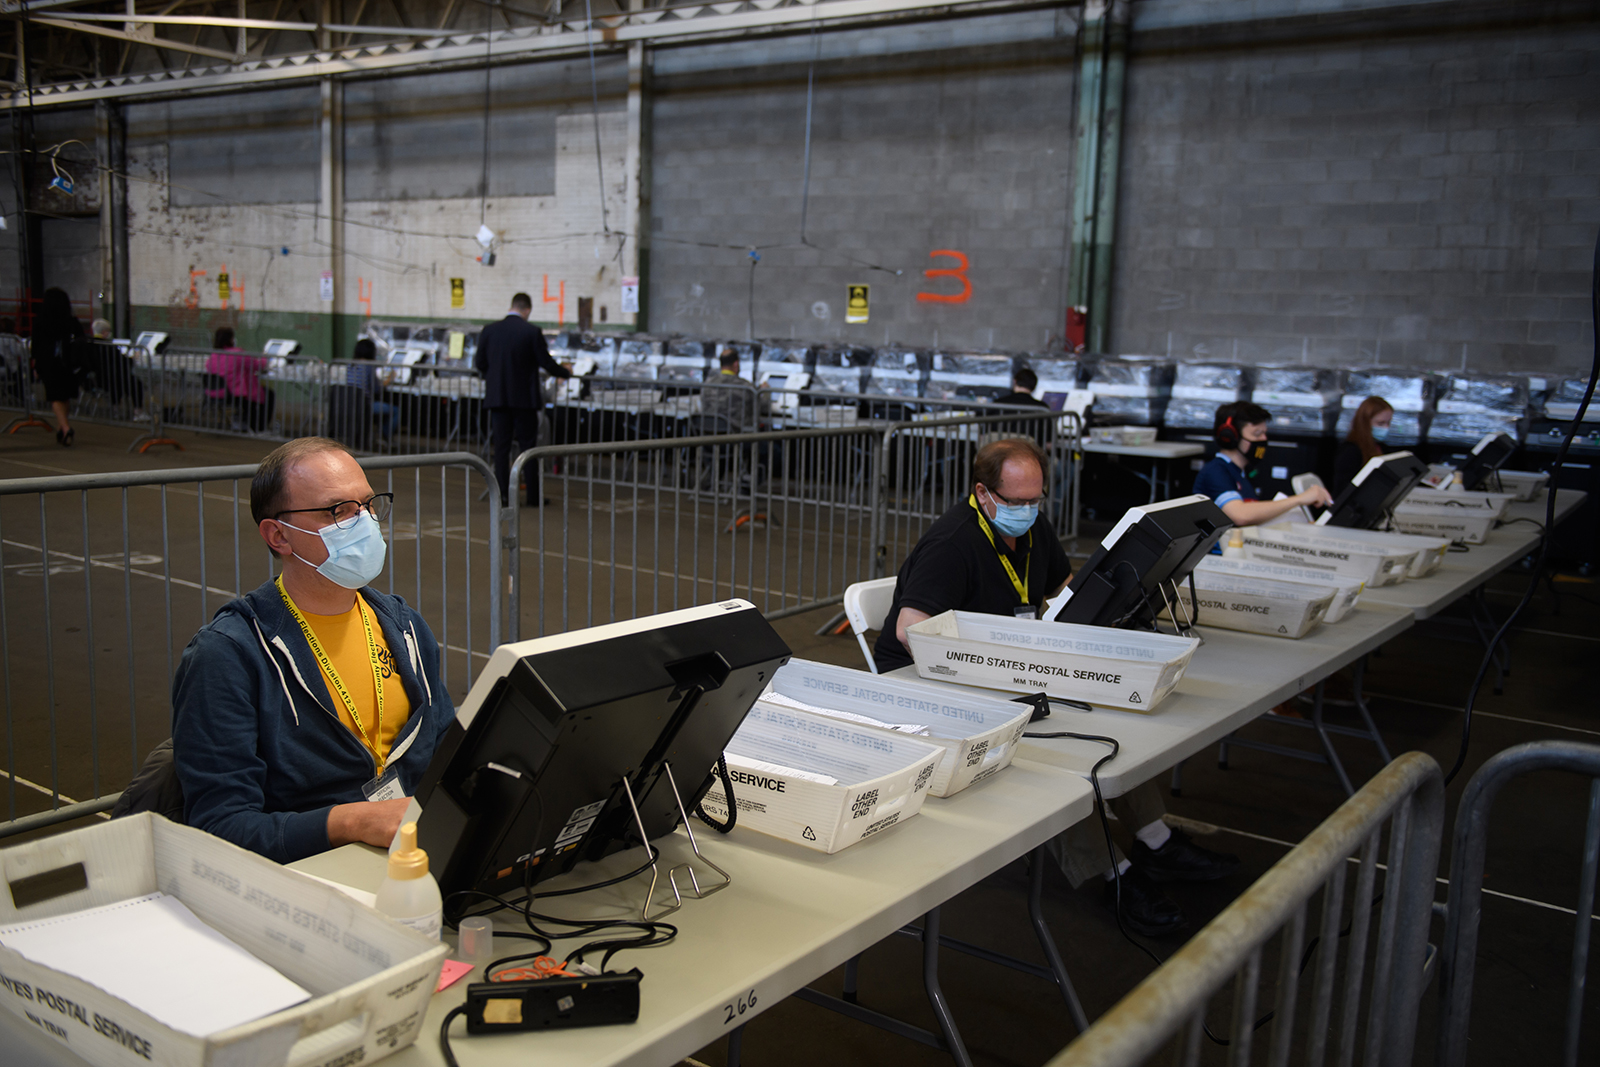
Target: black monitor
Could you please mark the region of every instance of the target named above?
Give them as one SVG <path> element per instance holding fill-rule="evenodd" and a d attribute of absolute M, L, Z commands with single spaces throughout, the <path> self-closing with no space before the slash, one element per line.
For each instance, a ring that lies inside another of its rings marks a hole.
<path fill-rule="evenodd" d="M 1377 456 L 1367 462 L 1352 481 L 1317 519 L 1317 525 L 1371 529 L 1390 516 L 1392 509 L 1427 475 L 1428 467 L 1408 450 Z"/>
<path fill-rule="evenodd" d="M 1129 509 L 1083 566 L 1074 574 L 1062 596 L 1047 603 L 1044 618 L 1056 621 L 1094 625 L 1151 628 L 1163 607 L 1161 587 L 1170 584 L 1169 597 L 1176 596 L 1175 584 L 1182 581 L 1232 525 L 1223 511 L 1207 496 L 1194 495 Z"/>
<path fill-rule="evenodd" d="M 1491 476 L 1503 466 L 1517 450 L 1516 442 L 1510 435 L 1503 433 L 1491 433 L 1484 436 L 1474 447 L 1466 460 L 1459 469 L 1462 477 L 1463 488 L 1469 491 L 1485 489 Z"/>
<path fill-rule="evenodd" d="M 715 762 L 776 669 L 789 659 L 790 649 L 755 607 L 740 599 L 501 646 L 493 655 L 451 723 L 416 793 L 422 807 L 418 842 L 428 853 L 452 920 L 475 901 L 449 894 L 473 889 L 500 895 L 569 870 L 577 863 L 643 843 L 622 780 L 627 778 L 648 840 L 670 833 L 679 823 L 679 806 L 662 768 L 669 763 L 686 811 L 693 809 L 710 786 Z"/>

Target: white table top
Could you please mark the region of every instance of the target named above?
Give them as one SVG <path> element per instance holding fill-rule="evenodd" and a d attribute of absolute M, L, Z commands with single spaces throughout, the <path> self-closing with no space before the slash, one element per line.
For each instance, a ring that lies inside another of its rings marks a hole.
<path fill-rule="evenodd" d="M 1157 459 L 1174 459 L 1202 455 L 1207 450 L 1201 445 L 1189 442 L 1167 441 L 1158 441 L 1145 445 L 1122 445 L 1092 442 L 1085 440 L 1082 445 L 1083 450 L 1089 453 L 1134 456 Z"/>
<path fill-rule="evenodd" d="M 1205 641 L 1173 693 L 1148 713 L 1101 707 L 1086 713 L 1054 704 L 1049 718 L 1030 724 L 1029 733 L 1064 731 L 1113 736 L 1121 745 L 1120 754 L 1098 772 L 1102 791 L 1108 799 L 1124 794 L 1376 648 L 1415 623 L 1410 612 L 1383 606 L 1369 607 L 1364 597 L 1356 609 L 1338 623 L 1321 626 L 1298 640 L 1207 627 L 1199 626 Z M 1023 757 L 1085 775 L 1110 749 L 1101 743 L 1068 739 L 1025 739 L 1019 750 Z M 914 665 L 888 672 L 888 676 L 917 677 Z M 973 690 L 993 696 L 995 690 Z M 970 688 L 940 681 L 954 688 Z"/>
<path fill-rule="evenodd" d="M 672 1063 L 716 1040 L 805 985 L 1091 813 L 1093 793 L 1082 777 L 1021 759 L 999 774 L 947 799 L 929 797 L 917 817 L 830 856 L 739 827 L 726 839 L 704 828 L 696 831 L 704 852 L 733 875 L 732 886 L 702 901 L 691 901 L 665 920 L 679 927 L 678 940 L 661 948 L 618 954 L 612 966 L 643 970 L 640 1020 L 632 1025 L 494 1037 L 468 1037 L 459 1022 L 451 1033 L 458 1060 L 483 1067 L 526 1064 L 535 1050 L 541 1062 L 592 1065 L 659 1065 Z M 363 846 L 348 846 L 292 865 L 309 873 L 374 891 L 384 874 L 383 852 Z M 649 883 L 644 875 L 624 885 L 542 904 L 550 914 L 621 917 Z M 400 1067 L 441 1064 L 436 1037 L 443 1014 L 463 1000 L 470 975 L 434 998 L 417 1044 L 386 1061 Z M 550 883 L 550 887 L 622 873 L 640 858 L 634 849 Z M 668 863 L 692 858 L 685 836 L 676 833 L 661 843 Z M 727 1006 L 753 993 L 757 1008 L 727 1023 Z M 582 942 L 558 942 L 558 956 Z"/>
<path fill-rule="evenodd" d="M 1510 567 L 1534 549 L 1538 541 L 1538 529 L 1529 523 L 1515 523 L 1491 531 L 1484 544 L 1470 546 L 1466 552 L 1450 552 L 1436 571 L 1425 578 L 1367 590 L 1361 597 L 1361 605 L 1383 605 L 1411 611 L 1417 619 L 1426 619 L 1439 613 L 1495 575 Z M 1545 498 L 1541 495 L 1532 502 L 1511 504 L 1508 518 L 1529 518 L 1542 524 L 1545 517 Z M 1557 495 L 1556 516 L 1558 523 L 1582 504 L 1587 494 L 1574 490 L 1560 490 Z"/>

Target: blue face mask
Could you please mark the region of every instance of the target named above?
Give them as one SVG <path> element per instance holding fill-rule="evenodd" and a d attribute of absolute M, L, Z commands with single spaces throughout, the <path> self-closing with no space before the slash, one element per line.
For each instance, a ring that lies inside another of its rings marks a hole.
<path fill-rule="evenodd" d="M 1371 435 L 1374 441 L 1379 442 L 1385 441 L 1389 434 L 1390 426 L 1380 426 L 1374 425 L 1370 427 Z"/>
<path fill-rule="evenodd" d="M 996 507 L 996 514 L 991 521 L 997 530 L 1006 536 L 1015 538 L 1027 533 L 1038 517 L 1039 511 L 1039 504 L 1025 505 L 1010 505 L 1001 501 L 989 493 Z"/>
<path fill-rule="evenodd" d="M 309 531 L 279 520 L 280 524 L 304 533 L 317 533 L 328 550 L 328 559 L 314 568 L 318 573 L 341 587 L 354 590 L 366 586 L 381 573 L 386 557 L 386 546 L 380 525 L 369 512 L 362 510 L 353 526 L 343 529 L 332 524 L 317 531 Z M 311 567 L 309 562 L 296 553 L 295 558 Z"/>

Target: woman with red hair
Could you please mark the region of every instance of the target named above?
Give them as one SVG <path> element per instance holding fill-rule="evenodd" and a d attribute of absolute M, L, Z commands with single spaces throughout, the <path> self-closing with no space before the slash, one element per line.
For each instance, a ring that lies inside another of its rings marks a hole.
<path fill-rule="evenodd" d="M 1336 496 L 1349 485 L 1356 475 L 1368 461 L 1384 453 L 1383 442 L 1388 434 L 1393 415 L 1393 407 L 1381 397 L 1369 396 L 1357 407 L 1345 440 L 1340 445 L 1334 460 L 1332 493 Z"/>

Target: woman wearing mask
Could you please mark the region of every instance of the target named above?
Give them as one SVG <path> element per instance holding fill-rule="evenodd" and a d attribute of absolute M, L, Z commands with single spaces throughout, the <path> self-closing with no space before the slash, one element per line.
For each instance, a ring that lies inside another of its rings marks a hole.
<path fill-rule="evenodd" d="M 1193 492 L 1211 498 L 1234 525 L 1242 527 L 1270 523 L 1297 507 L 1326 506 L 1332 499 L 1322 486 L 1313 486 L 1295 496 L 1277 500 L 1261 500 L 1253 478 L 1265 456 L 1271 413 L 1248 400 L 1221 405 L 1215 413 L 1213 434 L 1218 447 L 1214 457 L 1201 468 L 1195 478 Z"/>
<path fill-rule="evenodd" d="M 40 313 L 31 338 L 31 357 L 34 374 L 43 384 L 57 423 L 56 439 L 60 445 L 72 445 L 74 432 L 69 420 L 70 403 L 79 396 L 76 369 L 82 354 L 79 350 L 86 338 L 83 327 L 73 314 L 69 297 L 63 289 L 53 287 L 44 291 Z"/>
<path fill-rule="evenodd" d="M 1337 494 L 1347 487 L 1367 462 L 1385 452 L 1384 442 L 1389 432 L 1393 415 L 1392 406 L 1381 397 L 1368 396 L 1356 410 L 1345 440 L 1340 445 L 1334 458 L 1332 493 Z"/>

